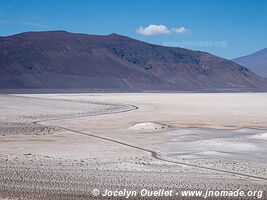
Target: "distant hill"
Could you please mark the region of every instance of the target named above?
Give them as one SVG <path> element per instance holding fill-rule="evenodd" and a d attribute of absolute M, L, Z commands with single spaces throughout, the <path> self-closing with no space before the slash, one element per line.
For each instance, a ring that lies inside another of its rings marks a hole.
<path fill-rule="evenodd" d="M 100 90 L 133 91 L 143 91 L 148 90 L 156 91 L 161 90 L 184 91 L 258 91 L 267 90 L 267 81 L 249 70 L 233 62 L 207 53 L 179 48 L 167 47 L 160 46 L 147 43 L 116 34 L 104 36 L 80 34 L 71 33 L 63 31 L 50 31 L 48 32 L 28 32 L 6 37 L 0 37 L 0 88 L 17 88 L 21 89 L 30 88 L 35 88 L 61 89 L 72 88 Z"/>
<path fill-rule="evenodd" d="M 267 78 L 267 48 L 264 49 L 246 56 L 240 57 L 232 60 L 235 62 L 248 68 L 261 76 Z"/>

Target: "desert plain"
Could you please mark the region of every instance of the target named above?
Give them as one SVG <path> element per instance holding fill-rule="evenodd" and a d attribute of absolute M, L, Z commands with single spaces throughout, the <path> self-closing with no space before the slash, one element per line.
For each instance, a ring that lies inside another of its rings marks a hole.
<path fill-rule="evenodd" d="M 264 191 L 262 199 L 266 198 L 267 184 L 267 93 L 62 93 L 60 94 L 0 94 L 0 199 L 114 199 L 93 195 L 92 190 L 97 189 L 102 193 L 105 189 L 114 190 L 140 190 L 144 188 L 151 190 L 161 189 L 188 190 L 247 190 Z M 235 198 L 236 199 L 257 199 L 258 196 Z M 174 199 L 187 199 L 177 195 Z M 165 197 L 160 197 L 157 199 L 172 199 Z M 146 199 L 137 196 L 135 199 Z M 188 199 L 202 199 L 193 197 Z"/>

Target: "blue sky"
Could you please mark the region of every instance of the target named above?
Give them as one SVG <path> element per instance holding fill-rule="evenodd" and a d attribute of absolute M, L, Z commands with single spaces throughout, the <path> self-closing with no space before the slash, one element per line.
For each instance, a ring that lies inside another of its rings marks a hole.
<path fill-rule="evenodd" d="M 229 59 L 248 54 L 267 47 L 267 0 L 261 0 L 164 0 L 91 0 L 0 0 L 0 35 L 4 36 L 27 31 L 63 30 L 74 32 L 105 35 L 105 34 L 116 33 L 124 35 L 148 42 L 162 45 L 175 46 L 204 51 Z"/>

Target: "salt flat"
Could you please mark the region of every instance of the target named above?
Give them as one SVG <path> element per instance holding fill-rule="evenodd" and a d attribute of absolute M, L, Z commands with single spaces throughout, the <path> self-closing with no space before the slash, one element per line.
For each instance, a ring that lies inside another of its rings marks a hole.
<path fill-rule="evenodd" d="M 23 197 L 27 199 L 93 199 L 90 192 L 94 187 L 103 190 L 107 188 L 173 188 L 178 190 L 185 189 L 220 189 L 267 190 L 267 142 L 266 138 L 267 128 L 267 93 L 241 93 L 237 94 L 225 93 L 215 94 L 185 93 L 72 93 L 70 94 L 36 94 L 0 95 L 0 198 L 12 198 Z"/>

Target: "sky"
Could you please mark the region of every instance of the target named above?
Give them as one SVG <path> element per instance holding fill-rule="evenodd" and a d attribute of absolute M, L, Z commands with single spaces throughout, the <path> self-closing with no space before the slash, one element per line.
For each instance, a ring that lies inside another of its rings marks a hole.
<path fill-rule="evenodd" d="M 267 47 L 267 0 L 153 0 L 0 0 L 0 36 L 6 36 L 22 32 L 33 31 L 64 30 L 70 32 L 103 35 L 116 33 L 151 43 L 168 46 L 180 47 L 208 52 L 218 56 L 230 59 L 249 54 Z"/>

